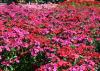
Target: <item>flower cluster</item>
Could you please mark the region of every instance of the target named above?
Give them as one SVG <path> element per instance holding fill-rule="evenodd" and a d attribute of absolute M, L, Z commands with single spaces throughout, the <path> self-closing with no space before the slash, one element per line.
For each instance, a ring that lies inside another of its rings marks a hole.
<path fill-rule="evenodd" d="M 96 43 L 93 42 L 97 41 L 100 42 L 100 9 L 96 7 L 90 7 L 86 6 L 79 8 L 76 7 L 71 5 L 65 6 L 61 6 L 61 5 L 50 9 L 48 8 L 44 8 L 40 9 L 24 7 L 20 5 L 16 5 L 12 4 L 8 6 L 7 5 L 1 6 L 0 7 L 0 69 L 12 71 L 22 71 L 23 67 L 26 68 L 26 71 L 30 70 L 41 71 L 94 71 L 98 68 L 100 60 L 100 53 L 95 51 L 96 47 L 97 47 Z"/>

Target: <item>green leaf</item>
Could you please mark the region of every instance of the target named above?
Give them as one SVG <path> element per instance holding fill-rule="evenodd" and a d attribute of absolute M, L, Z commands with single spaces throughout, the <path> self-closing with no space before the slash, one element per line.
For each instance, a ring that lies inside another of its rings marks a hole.
<path fill-rule="evenodd" d="M 75 2 L 70 3 L 74 6 L 76 5 Z"/>
<path fill-rule="evenodd" d="M 72 43 L 71 48 L 75 49 L 73 48 L 76 48 Z"/>
<path fill-rule="evenodd" d="M 11 51 L 16 51 L 16 48 L 12 48 Z"/>
<path fill-rule="evenodd" d="M 14 69 L 11 65 L 10 67 L 10 71 L 14 71 Z"/>
<path fill-rule="evenodd" d="M 66 61 L 68 59 L 64 57 L 63 60 Z"/>
<path fill-rule="evenodd" d="M 81 55 L 79 57 L 81 58 L 85 58 Z"/>

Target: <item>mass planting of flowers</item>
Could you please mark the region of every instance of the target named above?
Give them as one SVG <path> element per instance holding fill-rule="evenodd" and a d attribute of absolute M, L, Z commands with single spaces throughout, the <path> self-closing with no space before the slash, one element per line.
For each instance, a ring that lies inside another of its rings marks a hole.
<path fill-rule="evenodd" d="M 38 8 L 40 9 L 34 8 L 24 7 L 20 5 L 16 5 L 12 4 L 8 6 L 9 5 L 4 5 L 0 6 L 0 71 L 94 71 L 99 70 L 100 66 L 100 9 L 99 7 L 89 6 L 84 6 L 78 7 L 72 6 L 76 4 L 68 4 L 62 3 L 64 4 L 60 4 L 57 6 L 52 8 L 46 7 Z"/>

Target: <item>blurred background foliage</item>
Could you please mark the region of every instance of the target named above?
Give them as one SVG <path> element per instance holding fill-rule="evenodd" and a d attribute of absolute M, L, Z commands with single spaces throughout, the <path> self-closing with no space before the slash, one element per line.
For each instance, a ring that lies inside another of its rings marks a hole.
<path fill-rule="evenodd" d="M 14 2 L 23 3 L 30 3 L 28 2 L 33 3 L 42 3 L 53 2 L 51 3 L 63 2 L 65 0 L 0 0 L 1 3 L 10 3 Z"/>

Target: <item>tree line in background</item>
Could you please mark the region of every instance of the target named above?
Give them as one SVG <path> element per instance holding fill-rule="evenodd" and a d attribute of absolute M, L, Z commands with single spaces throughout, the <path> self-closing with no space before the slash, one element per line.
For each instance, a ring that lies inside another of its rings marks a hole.
<path fill-rule="evenodd" d="M 65 0 L 4 0 L 0 1 L 0 2 L 10 4 L 13 2 L 17 3 L 15 4 L 22 3 L 27 3 L 31 4 L 32 2 L 35 3 L 44 3 L 53 2 L 51 3 L 63 2 Z"/>
<path fill-rule="evenodd" d="M 84 1 L 100 1 L 100 0 L 0 0 L 0 2 L 10 4 L 13 2 L 17 3 L 15 4 L 22 3 L 27 3 L 31 4 L 32 2 L 35 3 L 46 3 L 50 2 L 55 3 L 66 1 L 77 1 L 75 2 Z"/>

